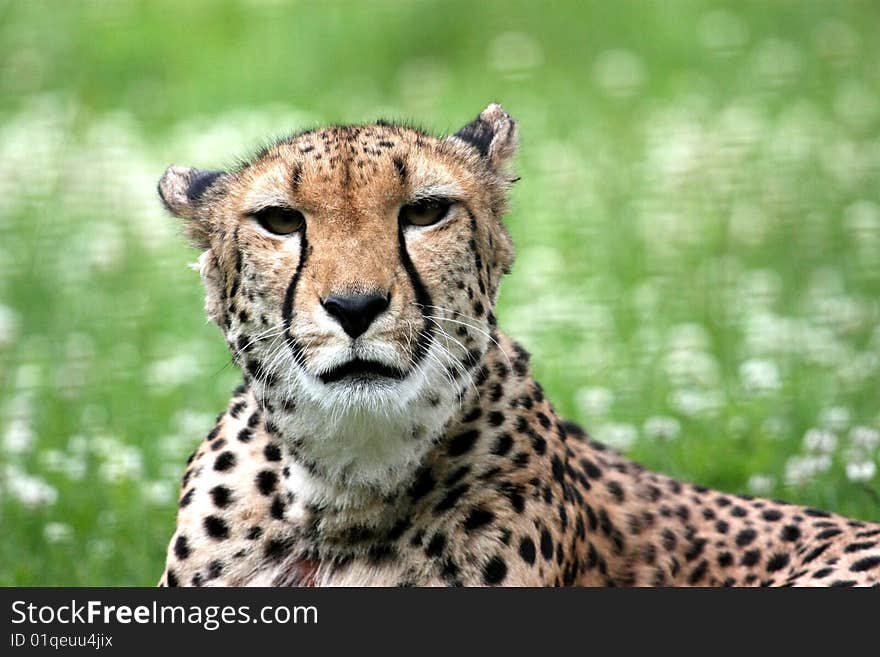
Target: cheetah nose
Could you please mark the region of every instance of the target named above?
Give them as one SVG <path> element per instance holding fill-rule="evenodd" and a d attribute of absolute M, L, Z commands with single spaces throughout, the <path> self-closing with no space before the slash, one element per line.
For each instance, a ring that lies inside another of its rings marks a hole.
<path fill-rule="evenodd" d="M 375 293 L 368 294 L 346 295 L 331 295 L 321 301 L 322 306 L 330 315 L 334 317 L 349 336 L 356 338 L 365 332 L 377 316 L 388 308 L 391 296 Z"/>

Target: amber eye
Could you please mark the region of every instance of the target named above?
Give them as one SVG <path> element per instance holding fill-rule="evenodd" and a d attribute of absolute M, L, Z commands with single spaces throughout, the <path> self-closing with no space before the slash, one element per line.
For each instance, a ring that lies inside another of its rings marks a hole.
<path fill-rule="evenodd" d="M 259 224 L 262 228 L 276 235 L 289 235 L 298 231 L 304 226 L 305 220 L 304 215 L 299 211 L 283 207 L 268 207 L 255 212 L 251 215 Z"/>
<path fill-rule="evenodd" d="M 453 203 L 445 200 L 435 199 L 427 199 L 416 203 L 403 206 L 400 212 L 400 220 L 406 224 L 417 226 L 428 226 L 437 223 L 445 217 Z"/>

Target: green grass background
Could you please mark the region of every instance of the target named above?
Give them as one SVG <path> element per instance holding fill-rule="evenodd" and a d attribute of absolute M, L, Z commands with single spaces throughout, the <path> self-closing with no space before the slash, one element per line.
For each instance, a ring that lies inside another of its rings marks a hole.
<path fill-rule="evenodd" d="M 437 132 L 451 132 L 496 100 L 520 121 L 522 144 L 509 224 L 520 256 L 500 295 L 499 323 L 532 352 L 534 368 L 558 409 L 653 469 L 733 492 L 756 492 L 880 521 L 875 432 L 880 424 L 880 5 L 872 2 L 427 2 L 170 2 L 0 1 L 0 585 L 152 585 L 158 578 L 174 520 L 176 487 L 186 456 L 207 430 L 238 378 L 215 328 L 205 323 L 198 279 L 185 265 L 195 259 L 154 197 L 154 185 L 167 163 L 220 167 L 250 153 L 267 137 L 323 123 L 404 117 Z"/>

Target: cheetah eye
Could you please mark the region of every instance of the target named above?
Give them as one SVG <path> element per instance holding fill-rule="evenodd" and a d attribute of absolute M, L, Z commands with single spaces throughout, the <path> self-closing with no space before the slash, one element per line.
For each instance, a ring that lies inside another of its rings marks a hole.
<path fill-rule="evenodd" d="M 440 199 L 427 199 L 403 206 L 400 211 L 400 219 L 403 223 L 416 226 L 429 226 L 437 223 L 446 216 L 452 204 L 451 202 Z"/>
<path fill-rule="evenodd" d="M 282 207 L 267 207 L 250 214 L 259 224 L 263 228 L 269 232 L 278 235 L 289 235 L 298 231 L 304 226 L 305 220 L 304 216 L 300 211 Z"/>

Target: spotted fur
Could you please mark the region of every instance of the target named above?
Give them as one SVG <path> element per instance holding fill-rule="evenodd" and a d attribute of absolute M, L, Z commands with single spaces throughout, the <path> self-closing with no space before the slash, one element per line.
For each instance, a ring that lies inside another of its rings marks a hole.
<path fill-rule="evenodd" d="M 208 172 L 171 166 L 160 183 L 160 196 L 202 252 L 198 263 L 207 292 L 206 311 L 221 329 L 245 380 L 187 465 L 162 585 L 534 585 L 728 585 L 876 585 L 880 582 L 880 526 L 786 503 L 731 495 L 676 481 L 649 471 L 591 440 L 581 429 L 559 417 L 530 373 L 528 353 L 496 329 L 493 311 L 500 281 L 512 264 L 514 250 L 501 220 L 512 176 L 506 167 L 517 146 L 516 123 L 494 104 L 455 135 L 440 139 L 410 128 L 386 123 L 323 128 L 280 141 L 234 172 Z M 330 294 L 382 294 L 389 302 L 364 334 L 351 339 L 321 304 Z M 407 226 L 400 221 L 400 207 L 426 197 L 452 200 L 447 216 L 432 227 Z M 268 205 L 301 210 L 306 224 L 294 235 L 267 233 L 252 217 Z M 330 377 L 354 359 L 382 364 L 379 373 Z"/>

